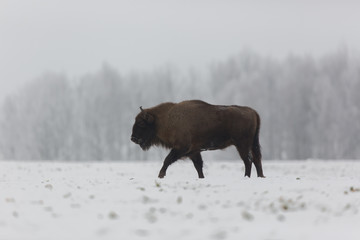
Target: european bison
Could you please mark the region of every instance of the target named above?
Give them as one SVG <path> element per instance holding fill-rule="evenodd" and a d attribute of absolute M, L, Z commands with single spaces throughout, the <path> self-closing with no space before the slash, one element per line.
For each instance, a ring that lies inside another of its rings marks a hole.
<path fill-rule="evenodd" d="M 140 106 L 141 111 L 136 117 L 135 122 L 133 126 L 131 140 L 135 143 L 140 145 L 143 150 L 148 150 L 152 145 L 162 146 L 171 150 L 166 158 L 160 171 L 158 177 L 163 178 L 169 165 L 170 165 L 179 159 L 189 157 L 193 162 L 198 174 L 199 178 L 204 178 L 203 169 L 203 162 L 200 152 L 208 150 L 223 149 L 233 144 L 236 147 L 245 165 L 245 176 L 250 177 L 251 172 L 252 161 L 256 168 L 258 177 L 264 177 L 261 162 L 261 153 L 259 141 L 260 118 L 256 111 L 248 107 L 236 106 L 228 106 L 212 105 L 199 100 L 192 100 L 178 103 L 163 103 L 152 108 L 144 109 Z"/>

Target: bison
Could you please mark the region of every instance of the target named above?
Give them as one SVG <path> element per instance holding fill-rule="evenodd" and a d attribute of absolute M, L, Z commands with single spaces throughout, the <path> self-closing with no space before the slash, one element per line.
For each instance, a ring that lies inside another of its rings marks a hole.
<path fill-rule="evenodd" d="M 141 112 L 136 116 L 132 131 L 131 140 L 140 146 L 143 150 L 147 150 L 152 146 L 161 146 L 171 150 L 166 158 L 160 171 L 158 177 L 163 178 L 169 165 L 180 159 L 187 157 L 191 159 L 197 171 L 199 178 L 204 178 L 203 169 L 203 161 L 201 155 L 201 151 L 224 149 L 229 146 L 234 145 L 239 153 L 245 165 L 245 176 L 250 177 L 252 161 L 255 165 L 258 177 L 264 177 L 262 168 L 261 157 L 262 158 L 259 141 L 260 118 L 257 112 L 251 108 L 247 107 L 232 105 L 233 106 L 212 105 L 199 100 L 191 100 L 178 103 L 173 103 L 169 102 L 160 104 L 152 108 L 144 109 L 140 106 Z"/>

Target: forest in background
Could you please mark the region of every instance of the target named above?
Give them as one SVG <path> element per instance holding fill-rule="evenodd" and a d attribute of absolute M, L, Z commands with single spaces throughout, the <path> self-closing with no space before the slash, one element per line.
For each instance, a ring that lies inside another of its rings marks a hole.
<path fill-rule="evenodd" d="M 313 57 L 309 55 L 290 55 L 282 60 L 262 56 L 250 50 L 245 50 L 224 61 L 215 62 L 203 71 L 195 69 L 184 71 L 172 66 L 164 66 L 149 72 L 135 71 L 125 74 L 108 64 L 104 64 L 100 70 L 83 76 L 77 79 L 70 79 L 63 73 L 47 73 L 30 82 L 15 94 L 8 96 L 1 105 L 0 114 L 0 159 L 19 160 L 148 160 L 166 157 L 166 152 L 156 149 L 144 152 L 136 145 L 130 141 L 131 129 L 140 106 L 146 108 L 168 101 L 177 102 L 189 99 L 200 99 L 213 104 L 233 104 L 250 106 L 259 112 L 262 122 L 260 138 L 264 159 L 306 159 L 310 158 L 333 159 L 356 159 L 360 158 L 360 69 L 360 54 L 350 52 L 346 49 L 341 49 L 322 57 Z M 216 151 L 208 157 L 223 159 L 239 159 L 236 151 Z"/>

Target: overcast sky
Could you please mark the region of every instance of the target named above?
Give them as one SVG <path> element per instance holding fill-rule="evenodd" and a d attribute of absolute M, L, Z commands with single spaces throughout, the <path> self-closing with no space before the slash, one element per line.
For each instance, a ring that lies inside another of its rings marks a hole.
<path fill-rule="evenodd" d="M 0 0 L 0 96 L 13 92 L 20 85 L 48 71 L 62 72 L 71 78 L 99 69 L 105 61 L 124 73 L 133 70 L 149 70 L 162 65 L 169 64 L 185 69 L 191 66 L 199 68 L 204 67 L 215 60 L 221 60 L 235 54 L 245 48 L 250 48 L 261 54 L 277 57 L 282 57 L 289 53 L 320 55 L 335 50 L 340 46 L 348 45 L 348 49 L 358 51 L 360 47 L 360 1 L 341 0 L 337 1 L 325 0 L 273 0 L 269 1 L 203 0 L 138 0 L 120 1 L 100 0 L 96 1 L 86 0 Z"/>

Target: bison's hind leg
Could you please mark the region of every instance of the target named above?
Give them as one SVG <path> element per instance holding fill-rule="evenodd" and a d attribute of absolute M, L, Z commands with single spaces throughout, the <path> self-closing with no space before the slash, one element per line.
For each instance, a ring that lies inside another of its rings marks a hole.
<path fill-rule="evenodd" d="M 248 176 L 250 179 L 251 173 L 252 161 L 250 153 L 250 149 L 249 147 L 241 146 L 237 145 L 236 147 L 239 154 L 244 163 L 245 167 L 245 176 Z"/>
<path fill-rule="evenodd" d="M 262 164 L 261 159 L 262 161 L 261 147 L 259 141 L 259 133 L 257 129 L 257 132 L 254 138 L 253 143 L 251 148 L 251 152 L 253 157 L 253 162 L 256 168 L 258 178 L 259 177 L 265 177 L 263 173 Z"/>
<path fill-rule="evenodd" d="M 256 150 L 252 149 L 253 162 L 256 168 L 258 178 L 259 177 L 265 178 L 264 174 L 263 173 L 261 158 L 261 154 L 260 150 Z"/>
<path fill-rule="evenodd" d="M 190 158 L 192 161 L 198 174 L 199 179 L 200 178 L 204 178 L 203 169 L 203 162 L 200 152 L 198 153 L 196 153 L 190 156 Z"/>

